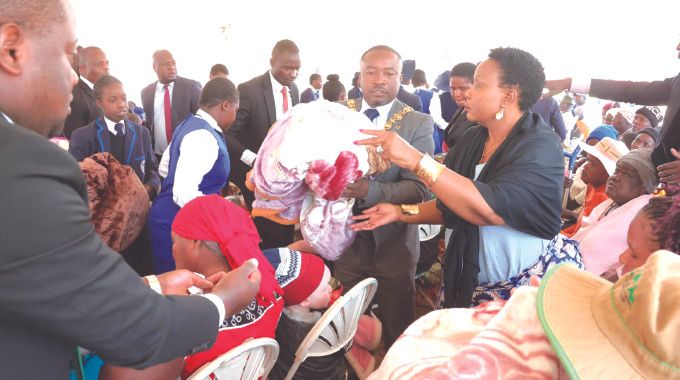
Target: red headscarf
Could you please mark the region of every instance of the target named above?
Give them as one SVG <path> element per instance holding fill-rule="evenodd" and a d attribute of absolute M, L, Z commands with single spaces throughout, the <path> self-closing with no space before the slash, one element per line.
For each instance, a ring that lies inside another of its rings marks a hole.
<path fill-rule="evenodd" d="M 275 276 L 275 271 L 269 262 L 264 256 L 258 246 L 260 239 L 254 224 L 249 216 L 244 210 L 233 203 L 217 195 L 213 194 L 198 197 L 184 205 L 177 214 L 172 225 L 172 231 L 186 239 L 212 241 L 217 242 L 231 268 L 236 268 L 249 259 L 256 258 L 259 263 L 259 269 L 262 274 L 260 287 L 258 295 L 258 302 L 268 304 L 275 301 L 274 292 L 283 296 L 283 291 L 277 282 Z"/>

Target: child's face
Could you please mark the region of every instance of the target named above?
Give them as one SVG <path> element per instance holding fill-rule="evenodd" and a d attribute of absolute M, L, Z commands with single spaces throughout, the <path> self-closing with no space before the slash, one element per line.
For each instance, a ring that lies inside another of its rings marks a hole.
<path fill-rule="evenodd" d="M 653 238 L 654 234 L 652 221 L 642 212 L 639 212 L 630 224 L 627 237 L 628 243 L 628 249 L 619 256 L 620 263 L 624 264 L 623 273 L 627 273 L 636 268 L 644 265 L 648 257 L 661 247 Z"/>
<path fill-rule="evenodd" d="M 314 292 L 308 297 L 309 307 L 311 309 L 321 309 L 327 307 L 330 300 L 332 289 L 329 283 L 330 279 L 330 270 L 324 264 L 324 272 L 323 277 L 320 284 Z"/>
<path fill-rule="evenodd" d="M 96 101 L 101 108 L 104 115 L 111 121 L 118 122 L 122 120 L 128 112 L 128 105 L 123 86 L 117 83 L 114 83 L 102 89 L 102 99 Z"/>

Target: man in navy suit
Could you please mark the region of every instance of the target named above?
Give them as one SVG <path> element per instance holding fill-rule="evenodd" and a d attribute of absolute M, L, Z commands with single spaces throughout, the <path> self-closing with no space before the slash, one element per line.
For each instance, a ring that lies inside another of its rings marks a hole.
<path fill-rule="evenodd" d="M 160 189 L 160 179 L 158 174 L 157 163 L 152 147 L 150 133 L 146 128 L 125 119 L 129 109 L 123 85 L 119 80 L 112 76 L 107 75 L 100 78 L 94 85 L 94 93 L 97 105 L 101 110 L 104 117 L 99 117 L 89 124 L 74 131 L 71 137 L 69 151 L 77 161 L 81 161 L 87 157 L 100 152 L 110 152 L 120 163 L 130 166 L 134 171 L 146 189 L 150 200 L 154 199 Z M 141 275 L 153 274 L 150 239 L 148 230 L 144 229 L 129 247 L 120 252 L 127 263 Z"/>
<path fill-rule="evenodd" d="M 94 92 L 97 104 L 105 117 L 99 117 L 89 124 L 74 131 L 69 144 L 69 152 L 79 161 L 99 152 L 110 152 L 120 163 L 130 166 L 135 172 L 145 187 L 150 199 L 154 198 L 160 187 L 160 181 L 157 168 L 157 161 L 152 149 L 150 133 L 147 129 L 125 119 L 128 109 L 127 99 L 122 83 L 113 76 L 105 75 L 94 84 Z"/>
<path fill-rule="evenodd" d="M 319 92 L 322 86 L 322 79 L 320 74 L 315 73 L 310 76 L 309 82 L 311 86 L 303 91 L 300 96 L 300 103 L 308 103 L 319 99 L 320 97 Z"/>
<path fill-rule="evenodd" d="M 178 125 L 191 114 L 195 113 L 198 109 L 198 102 L 202 88 L 199 82 L 177 76 L 176 63 L 171 53 L 166 50 L 159 50 L 153 53 L 153 67 L 159 80 L 150 84 L 141 91 L 142 106 L 147 117 L 147 125 L 150 129 L 154 152 L 159 160 L 170 141 L 173 132 Z"/>
<path fill-rule="evenodd" d="M 79 81 L 72 91 L 73 98 L 70 105 L 71 111 L 64 124 L 64 135 L 69 139 L 73 131 L 91 122 L 101 114 L 98 105 L 97 107 L 93 91 L 94 83 L 103 76 L 109 74 L 109 62 L 104 52 L 99 47 L 91 46 L 80 50 L 78 54 L 78 63 Z"/>
<path fill-rule="evenodd" d="M 270 60 L 270 70 L 238 86 L 238 90 L 240 94 L 240 105 L 235 121 L 227 132 L 227 144 L 231 164 L 230 173 L 230 181 L 237 185 L 241 190 L 247 205 L 250 209 L 255 195 L 245 187 L 245 176 L 252 167 L 259 149 L 271 126 L 291 107 L 297 104 L 299 100 L 299 91 L 294 82 L 298 75 L 300 66 L 299 49 L 293 41 L 287 40 L 281 40 L 274 46 Z M 267 219 L 256 217 L 254 221 L 262 240 L 261 249 L 281 247 L 286 246 L 292 242 L 293 238 L 294 227 L 280 225 Z"/>

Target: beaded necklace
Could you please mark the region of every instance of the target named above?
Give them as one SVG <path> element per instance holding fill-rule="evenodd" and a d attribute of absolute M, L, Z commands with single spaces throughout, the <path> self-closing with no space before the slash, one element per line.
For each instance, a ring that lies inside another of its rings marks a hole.
<path fill-rule="evenodd" d="M 413 111 L 412 107 L 405 106 L 401 111 L 395 114 L 386 122 L 384 126 L 384 130 L 389 130 L 393 128 L 399 129 L 402 127 L 399 124 L 393 125 L 401 120 L 402 120 L 405 115 Z M 351 99 L 347 101 L 347 107 L 354 111 L 358 111 L 356 101 L 355 99 Z"/>

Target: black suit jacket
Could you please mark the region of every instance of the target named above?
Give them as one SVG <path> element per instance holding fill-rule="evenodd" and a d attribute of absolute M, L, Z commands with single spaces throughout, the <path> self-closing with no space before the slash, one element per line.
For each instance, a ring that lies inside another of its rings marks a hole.
<path fill-rule="evenodd" d="M 67 379 L 68 363 L 77 345 L 95 351 L 108 363 L 121 366 L 143 368 L 210 347 L 214 343 L 217 332 L 218 311 L 210 301 L 202 297 L 160 296 L 143 283 L 135 272 L 97 236 L 90 221 L 85 183 L 78 165 L 70 154 L 31 131 L 9 123 L 0 114 L 0 161 L 13 164 L 0 167 L 0 287 L 0 377 L 4 379 Z"/>
<path fill-rule="evenodd" d="M 667 107 L 663 122 L 663 127 L 661 133 L 661 142 L 653 152 L 652 157 L 656 165 L 676 160 L 670 152 L 670 148 L 680 149 L 680 97 L 680 75 L 662 81 L 646 82 L 634 82 L 592 79 L 590 89 L 590 95 L 600 98 L 639 104 L 644 105 L 666 105 Z"/>
<path fill-rule="evenodd" d="M 240 160 L 244 150 L 248 149 L 255 153 L 257 153 L 270 128 L 277 119 L 275 104 L 270 75 L 268 71 L 261 75 L 256 77 L 238 86 L 240 97 L 239 109 L 234 122 L 227 132 L 227 144 L 231 162 L 230 180 L 241 187 L 246 173 L 250 168 Z M 297 86 L 293 83 L 290 88 L 293 106 L 299 103 L 299 92 Z"/>
<path fill-rule="evenodd" d="M 422 112 L 423 108 L 422 103 L 420 97 L 407 91 L 401 85 L 399 91 L 397 95 L 397 99 L 414 109 L 415 111 Z"/>
<path fill-rule="evenodd" d="M 124 157 L 118 160 L 123 164 L 130 166 L 135 172 L 142 183 L 150 185 L 158 191 L 160 190 L 160 178 L 158 172 L 158 164 L 151 143 L 150 132 L 145 128 L 130 121 L 124 120 L 125 128 L 125 136 Z M 78 162 L 94 154 L 101 152 L 111 152 L 110 141 L 110 134 L 104 120 L 100 117 L 86 126 L 80 128 L 73 132 L 69 145 L 69 151 Z"/>
<path fill-rule="evenodd" d="M 69 140 L 73 131 L 88 124 L 101 115 L 101 111 L 97 105 L 93 91 L 81 78 L 72 91 L 73 98 L 70 105 L 71 111 L 64 124 L 64 134 Z"/>
<path fill-rule="evenodd" d="M 198 103 L 202 89 L 201 84 L 197 81 L 177 76 L 172 91 L 172 97 L 171 101 L 172 107 L 172 130 L 174 131 L 179 124 L 191 114 L 195 114 L 199 108 Z M 152 145 L 154 144 L 154 100 L 157 80 L 144 88 L 141 92 L 142 105 L 146 115 L 147 125 L 151 133 Z"/>

